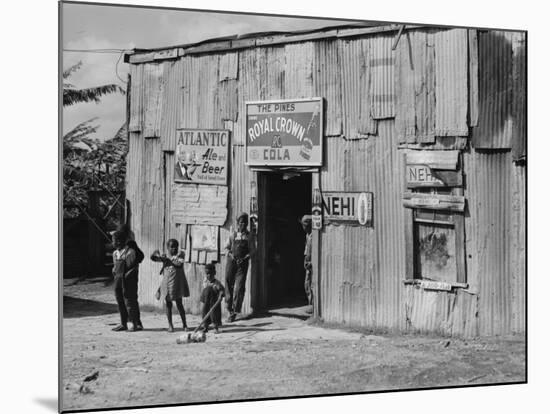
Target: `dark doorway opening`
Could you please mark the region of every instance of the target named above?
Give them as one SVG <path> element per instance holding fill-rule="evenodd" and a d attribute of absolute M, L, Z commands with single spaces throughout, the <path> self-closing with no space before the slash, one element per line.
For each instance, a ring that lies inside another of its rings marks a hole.
<path fill-rule="evenodd" d="M 311 173 L 265 173 L 265 177 L 261 181 L 265 186 L 262 192 L 265 196 L 265 203 L 261 203 L 264 210 L 259 212 L 264 219 L 265 245 L 264 271 L 267 295 L 267 308 L 294 307 L 307 305 L 307 300 L 304 289 L 304 271 L 303 264 L 305 241 L 305 235 L 300 222 L 302 215 L 311 213 Z"/>

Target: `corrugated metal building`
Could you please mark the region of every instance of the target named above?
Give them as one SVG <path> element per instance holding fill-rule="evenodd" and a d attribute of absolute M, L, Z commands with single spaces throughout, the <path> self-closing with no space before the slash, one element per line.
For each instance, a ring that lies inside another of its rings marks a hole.
<path fill-rule="evenodd" d="M 163 246 L 168 238 L 177 238 L 190 259 L 185 268 L 192 292 L 185 306 L 196 313 L 203 274 L 201 262 L 218 261 L 218 278 L 224 282 L 223 245 L 239 211 L 250 211 L 252 199 L 258 198 L 257 246 L 248 275 L 244 312 L 259 311 L 285 302 L 285 292 L 297 292 L 304 280 L 300 259 L 304 241 L 297 217 L 311 207 L 312 192 L 372 192 L 372 220 L 369 226 L 326 220 L 320 230 L 313 230 L 314 313 L 325 321 L 376 328 L 467 336 L 508 334 L 525 332 L 526 114 L 526 33 L 519 32 L 408 26 L 400 33 L 397 25 L 374 27 L 345 27 L 297 33 L 255 35 L 211 40 L 198 44 L 134 52 L 125 57 L 131 66 L 129 89 L 129 144 L 127 186 L 130 226 L 146 255 Z M 280 167 L 254 168 L 247 164 L 247 102 L 322 98 L 322 167 Z M 178 129 L 230 130 L 227 185 L 176 183 L 174 173 Z M 153 297 L 159 282 L 158 265 L 146 259 L 140 269 L 140 302 L 149 305 L 159 305 Z M 216 250 L 190 251 L 191 234 L 202 225 L 217 231 Z"/>

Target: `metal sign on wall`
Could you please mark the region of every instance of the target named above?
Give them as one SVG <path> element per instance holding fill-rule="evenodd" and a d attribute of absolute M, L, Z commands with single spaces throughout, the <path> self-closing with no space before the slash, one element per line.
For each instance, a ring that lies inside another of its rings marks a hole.
<path fill-rule="evenodd" d="M 356 224 L 368 227 L 372 227 L 373 223 L 373 192 L 352 192 L 330 191 L 322 192 L 324 217 L 328 223 L 341 223 Z"/>
<path fill-rule="evenodd" d="M 227 185 L 228 167 L 229 131 L 225 130 L 195 129 L 178 129 L 176 137 L 176 157 L 174 171 L 174 182 L 185 183 Z"/>
<path fill-rule="evenodd" d="M 323 119 L 323 98 L 312 98 L 310 99 L 246 102 L 246 130 L 247 164 L 253 166 L 322 166 L 323 137 L 322 133 Z"/>

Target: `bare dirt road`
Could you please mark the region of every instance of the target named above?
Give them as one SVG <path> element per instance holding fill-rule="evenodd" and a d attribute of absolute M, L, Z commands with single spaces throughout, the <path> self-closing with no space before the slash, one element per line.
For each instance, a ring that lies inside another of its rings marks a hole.
<path fill-rule="evenodd" d="M 63 410 L 252 399 L 261 398 L 461 385 L 520 382 L 525 380 L 525 343 L 523 337 L 485 338 L 470 340 L 412 335 L 380 334 L 331 328 L 303 320 L 306 315 L 300 309 L 292 310 L 292 317 L 283 316 L 284 310 L 252 319 L 238 321 L 223 328 L 220 334 L 208 334 L 206 343 L 176 344 L 176 338 L 183 332 L 167 333 L 165 315 L 154 312 L 141 312 L 145 331 L 135 333 L 110 331 L 118 322 L 117 310 L 111 288 L 105 287 L 101 281 L 84 281 L 66 280 L 64 291 L 63 348 Z M 193 328 L 199 321 L 198 316 L 188 315 L 188 322 Z"/>

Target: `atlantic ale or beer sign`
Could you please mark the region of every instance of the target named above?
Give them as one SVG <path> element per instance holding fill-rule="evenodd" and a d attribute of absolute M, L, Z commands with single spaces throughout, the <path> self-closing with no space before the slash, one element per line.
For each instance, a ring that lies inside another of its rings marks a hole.
<path fill-rule="evenodd" d="M 321 166 L 323 144 L 322 133 L 323 117 L 322 98 L 276 101 L 246 102 L 246 132 L 247 164 L 253 166 Z"/>
<path fill-rule="evenodd" d="M 176 158 L 174 168 L 174 181 L 182 183 L 212 184 L 219 185 L 227 185 L 228 165 L 229 131 L 225 130 L 191 129 L 178 129 L 176 135 Z"/>
<path fill-rule="evenodd" d="M 373 211 L 373 196 L 372 192 L 351 192 L 329 191 L 322 192 L 324 218 L 329 223 L 341 223 L 354 224 L 368 227 L 372 227 Z"/>

